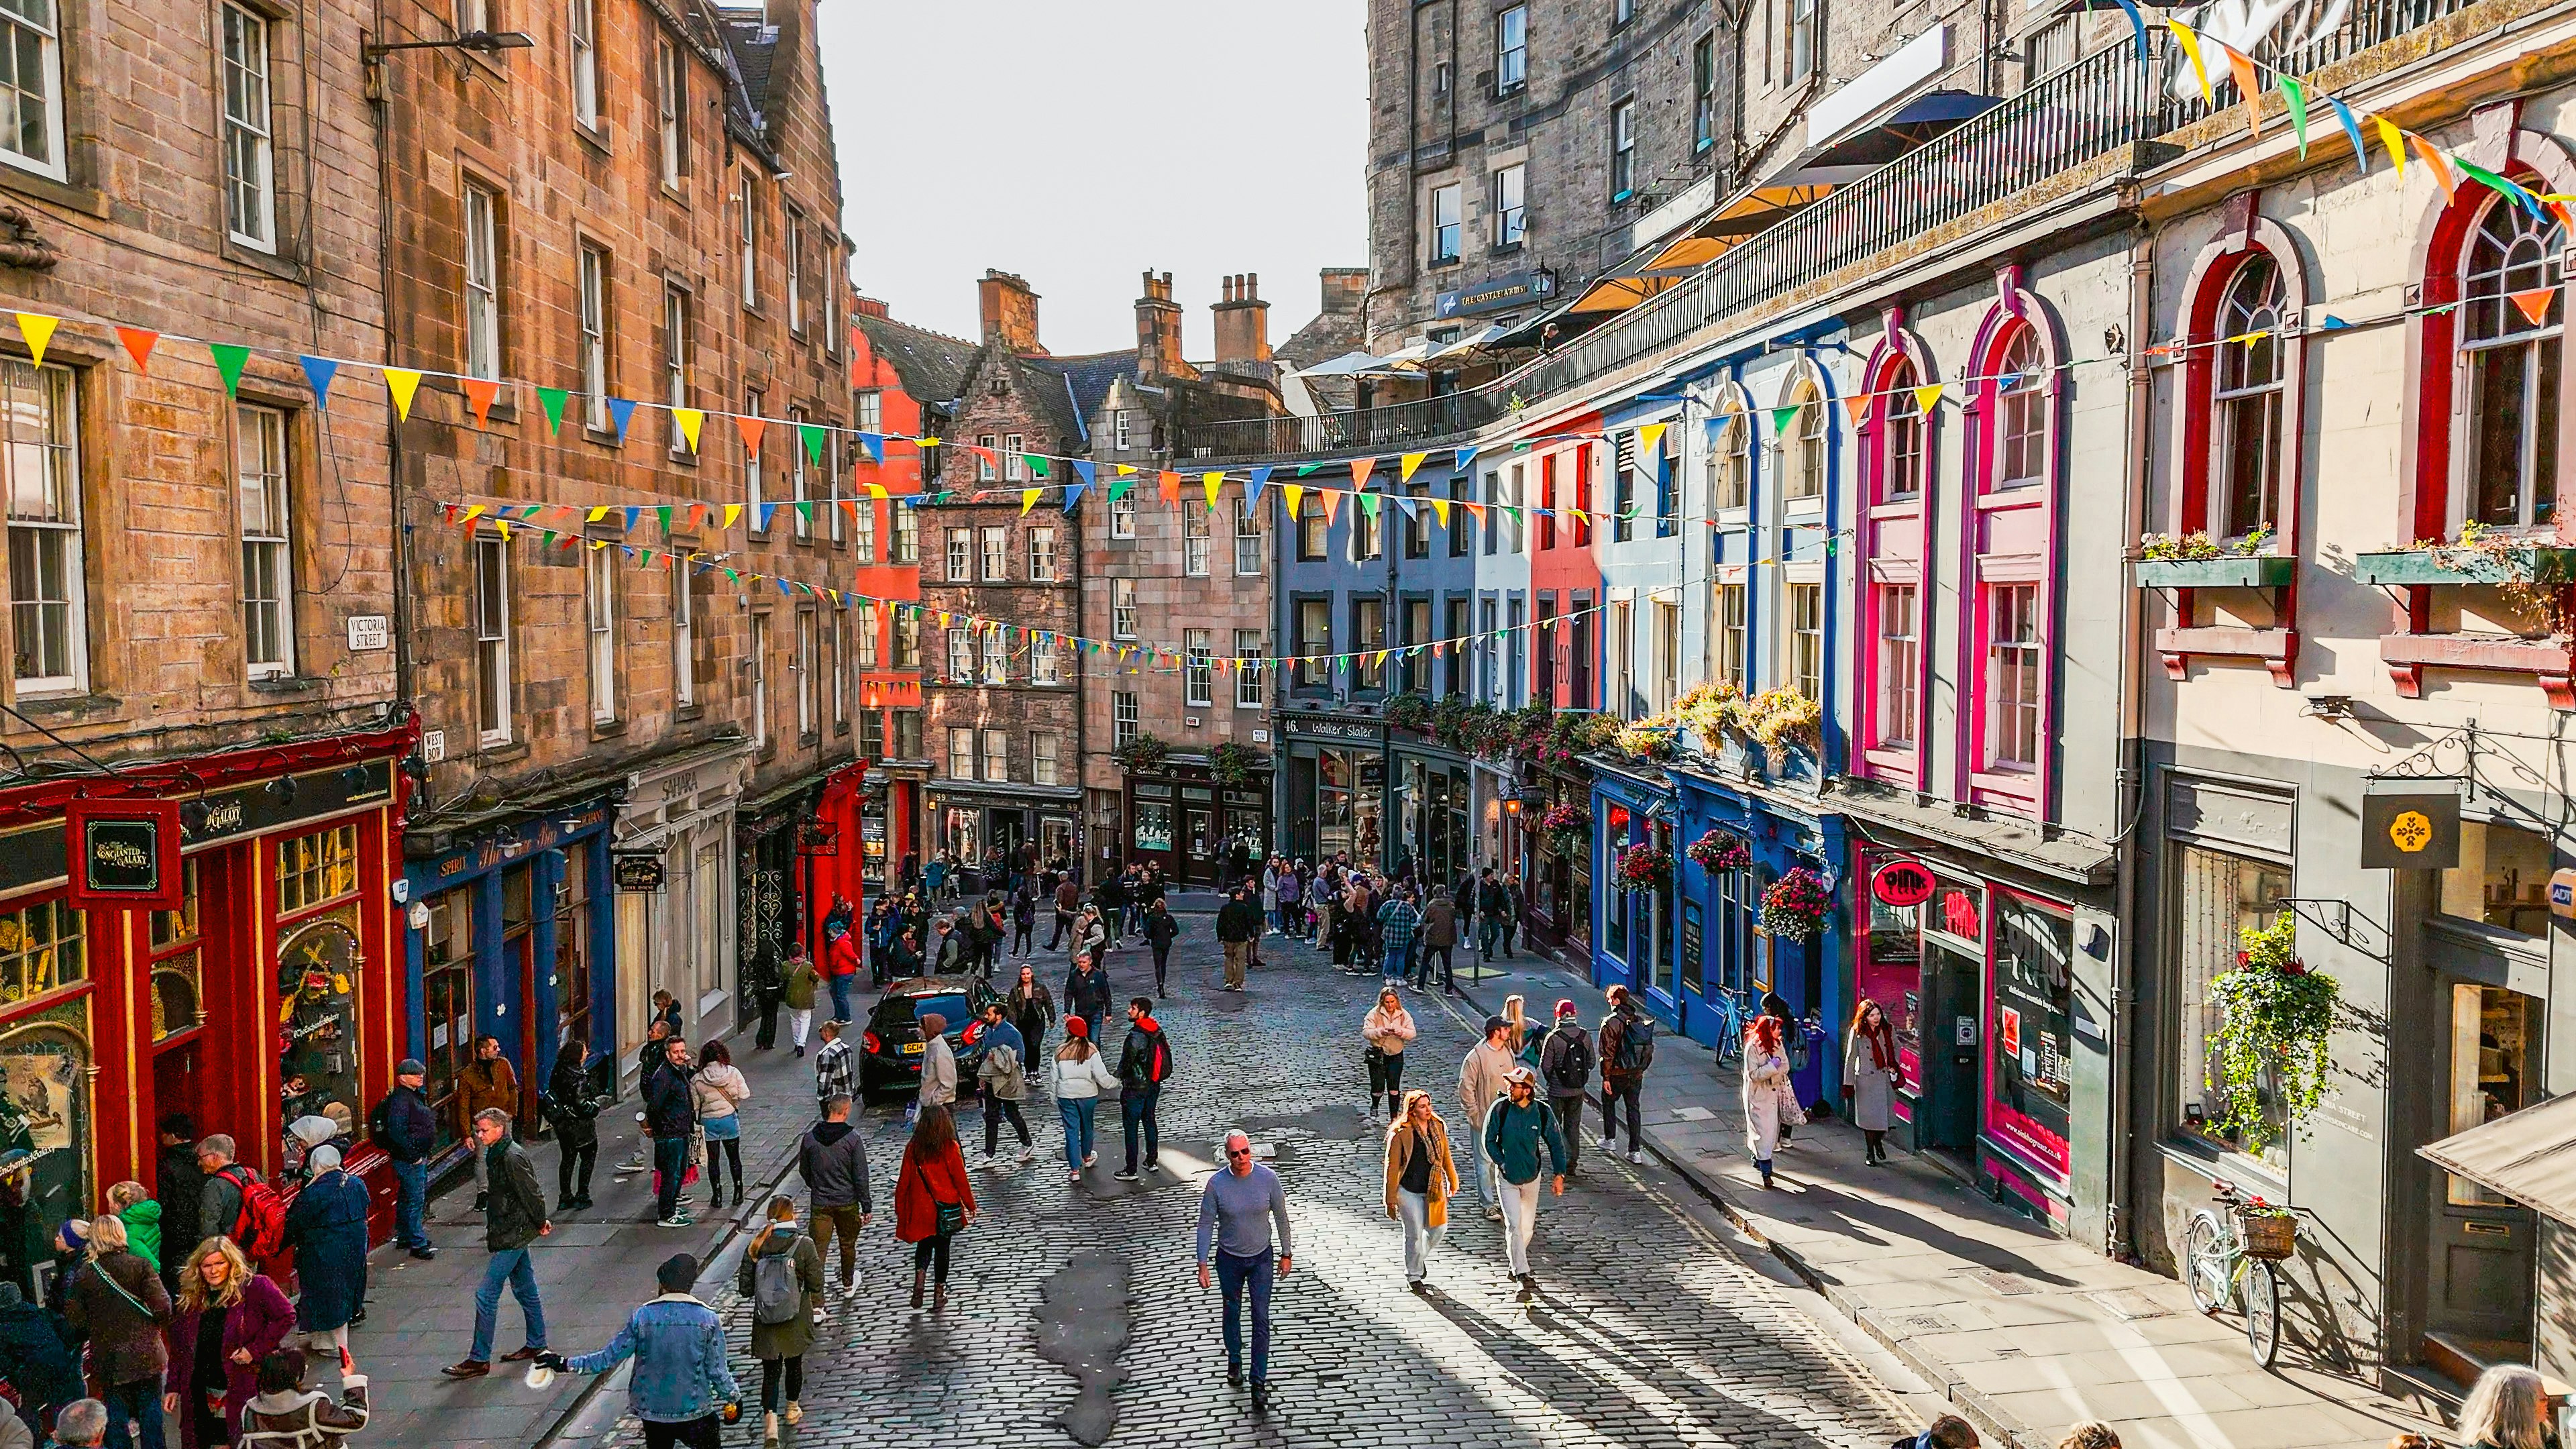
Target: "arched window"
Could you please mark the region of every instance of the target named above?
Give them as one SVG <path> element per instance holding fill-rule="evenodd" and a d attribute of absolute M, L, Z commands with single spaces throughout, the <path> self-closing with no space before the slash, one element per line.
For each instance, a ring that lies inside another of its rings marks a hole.
<path fill-rule="evenodd" d="M 2216 425 L 2212 435 L 2213 531 L 2237 538 L 2277 526 L 2284 401 L 2287 393 L 2282 322 L 2285 303 L 2282 277 L 2270 254 L 2257 251 L 2236 269 L 2219 308 L 2213 398 Z"/>
<path fill-rule="evenodd" d="M 2006 488 L 2037 484 L 2046 478 L 2050 442 L 2046 369 L 2035 330 L 2025 324 L 2016 327 L 1995 355 L 1994 375 L 1997 398 L 1998 455 L 1993 487 Z"/>
<path fill-rule="evenodd" d="M 1750 424 L 1741 405 L 1731 400 L 1718 416 L 1707 458 L 1709 507 L 1713 513 L 1746 508 L 1749 498 L 1749 454 Z"/>
<path fill-rule="evenodd" d="M 1801 382 L 1792 399 L 1798 409 L 1783 434 L 1784 498 L 1793 501 L 1822 499 L 1825 489 L 1827 444 L 1825 409 L 1813 382 Z"/>
<path fill-rule="evenodd" d="M 2464 518 L 2487 526 L 2543 528 L 2555 525 L 2560 389 L 2564 228 L 2554 220 L 2542 220 L 2504 197 L 2489 203 L 2463 260 L 2460 354 L 2469 389 L 2467 408 L 2468 488 L 2464 490 Z"/>
<path fill-rule="evenodd" d="M 1914 389 L 1921 384 L 1912 362 L 1901 359 L 1883 375 L 1880 493 L 1881 502 L 1918 497 L 1923 489 L 1926 461 L 1925 419 Z"/>

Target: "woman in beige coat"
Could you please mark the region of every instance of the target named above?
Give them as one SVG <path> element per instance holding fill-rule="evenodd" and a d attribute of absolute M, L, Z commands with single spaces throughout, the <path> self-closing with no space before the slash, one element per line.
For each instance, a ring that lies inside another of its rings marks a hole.
<path fill-rule="evenodd" d="M 1460 1187 L 1443 1120 L 1434 1111 L 1429 1093 L 1418 1089 L 1405 1093 L 1404 1111 L 1389 1129 L 1385 1159 L 1385 1204 L 1389 1216 L 1403 1223 L 1405 1270 L 1409 1289 L 1420 1292 L 1427 1277 L 1429 1255 L 1445 1232 L 1448 1201 Z"/>

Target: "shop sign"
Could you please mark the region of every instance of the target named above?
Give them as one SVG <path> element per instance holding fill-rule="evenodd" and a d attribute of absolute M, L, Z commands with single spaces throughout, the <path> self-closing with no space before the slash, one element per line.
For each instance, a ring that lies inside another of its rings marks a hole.
<path fill-rule="evenodd" d="M 170 909 L 179 906 L 182 894 L 179 807 L 176 801 L 95 801 L 80 798 L 66 805 L 65 819 L 70 851 L 68 870 L 70 904 L 86 909 Z"/>
<path fill-rule="evenodd" d="M 1301 718 L 1292 716 L 1284 722 L 1288 734 L 1293 738 L 1358 741 L 1376 744 L 1382 737 L 1382 728 L 1375 725 L 1347 721 Z"/>
<path fill-rule="evenodd" d="M 2460 796 L 2454 792 L 2422 794 L 2366 794 L 2362 801 L 2362 867 L 2368 869 L 2453 869 L 2459 864 Z"/>
<path fill-rule="evenodd" d="M 1897 858 L 1878 866 L 1871 876 L 1872 895 L 1880 904 L 1901 909 L 1920 905 L 1932 896 L 1936 883 L 1931 871 L 1919 862 L 1909 858 Z"/>
<path fill-rule="evenodd" d="M 661 893 L 666 887 L 666 864 L 660 851 L 612 851 L 612 872 L 618 893 Z"/>
<path fill-rule="evenodd" d="M 1435 299 L 1435 315 L 1443 319 L 1489 312 L 1528 302 L 1542 300 L 1554 294 L 1556 279 L 1551 272 L 1541 270 L 1505 276 L 1471 287 L 1438 294 Z"/>

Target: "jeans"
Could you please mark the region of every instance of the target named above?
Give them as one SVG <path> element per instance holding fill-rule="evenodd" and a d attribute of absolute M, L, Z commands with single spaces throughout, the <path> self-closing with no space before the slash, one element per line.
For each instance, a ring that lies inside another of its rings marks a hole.
<path fill-rule="evenodd" d="M 721 1438 L 720 1420 L 717 1414 L 710 1413 L 696 1419 L 677 1422 L 643 1420 L 646 1449 L 673 1449 L 684 1445 L 691 1449 L 719 1449 Z"/>
<path fill-rule="evenodd" d="M 1566 1171 L 1570 1176 L 1578 1170 L 1586 1100 L 1581 1094 L 1571 1095 L 1552 1095 L 1549 1100 L 1554 1110 L 1560 1134 L 1566 1149 Z"/>
<path fill-rule="evenodd" d="M 1416 950 L 1412 976 L 1416 985 L 1427 989 L 1436 982 L 1431 960 L 1436 956 L 1439 962 L 1438 983 L 1446 987 L 1454 983 L 1454 969 L 1452 959 L 1453 946 L 1425 946 Z"/>
<path fill-rule="evenodd" d="M 1251 1384 L 1265 1386 L 1271 1330 L 1270 1302 L 1275 1270 L 1275 1257 L 1268 1252 L 1244 1258 L 1219 1250 L 1214 1254 L 1214 1266 L 1224 1297 L 1223 1337 L 1230 1366 L 1240 1370 L 1243 1360 L 1241 1313 L 1246 1287 L 1250 1290 L 1252 1325 Z"/>
<path fill-rule="evenodd" d="M 105 1443 L 108 1449 L 129 1449 L 129 1445 L 139 1442 L 141 1449 L 164 1449 L 164 1424 L 160 1381 L 155 1378 L 106 1387 L 103 1399 L 109 1410 Z M 131 1437 L 127 1427 L 130 1419 L 139 1432 Z"/>
<path fill-rule="evenodd" d="M 525 1318 L 527 1346 L 543 1350 L 548 1344 L 535 1272 L 529 1249 L 519 1248 L 494 1251 L 488 1260 L 475 1296 L 476 1320 L 469 1360 L 488 1364 L 492 1358 L 493 1340 L 503 1283 L 507 1283 Z"/>
<path fill-rule="evenodd" d="M 1628 1150 L 1632 1153 L 1639 1151 L 1639 1094 L 1643 1078 L 1610 1078 L 1604 1077 L 1601 1102 L 1603 1117 L 1603 1134 L 1605 1151 L 1615 1143 L 1617 1131 L 1614 1113 L 1620 1103 L 1625 1102 L 1628 1127 Z"/>
<path fill-rule="evenodd" d="M 1501 1183 L 1500 1203 L 1504 1217 L 1504 1238 L 1509 1272 L 1515 1277 L 1529 1275 L 1528 1245 L 1535 1223 L 1539 1192 L 1539 1180 L 1534 1178 L 1527 1184 Z"/>
<path fill-rule="evenodd" d="M 1137 1171 L 1139 1129 L 1142 1129 L 1145 1165 L 1152 1166 L 1158 1162 L 1159 1128 L 1156 1112 L 1159 1083 L 1139 1089 L 1130 1089 L 1121 1102 L 1127 1171 Z"/>
<path fill-rule="evenodd" d="M 1422 1282 L 1427 1276 L 1428 1259 L 1445 1235 L 1445 1226 L 1435 1227 L 1428 1225 L 1428 1200 L 1427 1195 L 1399 1189 L 1397 1199 L 1404 1235 L 1404 1270 L 1408 1283 Z"/>
<path fill-rule="evenodd" d="M 1401 1111 L 1401 1078 L 1404 1067 L 1403 1053 L 1386 1054 L 1371 1047 L 1365 1054 L 1368 1069 L 1372 1114 L 1381 1097 L 1387 1102 L 1391 1115 Z"/>
<path fill-rule="evenodd" d="M 1488 914 L 1482 918 L 1479 931 L 1479 945 L 1483 959 L 1490 962 L 1494 955 L 1497 940 L 1504 932 L 1503 918 L 1498 915 Z"/>
<path fill-rule="evenodd" d="M 998 1144 L 1001 1124 L 1006 1118 L 1016 1132 L 1019 1142 L 1024 1149 L 1031 1145 L 1032 1137 L 1017 1100 L 998 1098 L 987 1093 L 984 1098 L 984 1153 L 988 1158 L 994 1155 Z"/>
<path fill-rule="evenodd" d="M 1166 986 L 1169 947 L 1169 943 L 1159 943 L 1154 945 L 1152 950 L 1156 991 L 1158 995 L 1163 994 Z"/>
<path fill-rule="evenodd" d="M 1083 1167 L 1083 1159 L 1093 1153 L 1098 1097 L 1074 1098 L 1067 1097 L 1056 1099 L 1065 1136 L 1065 1153 L 1069 1171 L 1079 1173 Z"/>
<path fill-rule="evenodd" d="M 835 1020 L 847 1022 L 855 1019 L 850 998 L 854 984 L 855 972 L 847 975 L 834 974 L 829 979 L 829 989 L 833 1005 Z"/>
<path fill-rule="evenodd" d="M 408 1249 L 425 1249 L 431 1246 L 425 1226 L 426 1164 L 397 1162 L 392 1165 L 398 1188 L 395 1244 Z"/>
<path fill-rule="evenodd" d="M 845 1285 L 854 1283 L 856 1276 L 856 1253 L 863 1209 L 853 1203 L 831 1207 L 818 1207 L 810 1209 L 819 1261 L 827 1261 L 836 1235 L 840 1245 L 840 1280 Z"/>
<path fill-rule="evenodd" d="M 690 1139 L 685 1137 L 654 1137 L 653 1142 L 653 1167 L 658 1177 L 657 1216 L 664 1221 L 677 1217 L 680 1211 L 682 1183 L 687 1167 Z"/>
<path fill-rule="evenodd" d="M 1073 915 L 1059 911 L 1054 913 L 1054 929 L 1045 948 L 1050 951 L 1059 949 L 1066 936 L 1071 935 L 1075 919 Z"/>

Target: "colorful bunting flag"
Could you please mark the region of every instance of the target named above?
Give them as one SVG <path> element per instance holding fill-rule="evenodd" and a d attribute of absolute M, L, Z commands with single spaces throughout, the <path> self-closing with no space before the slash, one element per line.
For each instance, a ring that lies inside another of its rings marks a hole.
<path fill-rule="evenodd" d="M 1770 410 L 1775 432 L 1785 435 L 1792 423 L 1803 409 L 1803 404 L 1792 403 L 1775 406 Z"/>
<path fill-rule="evenodd" d="M 1934 383 L 1916 387 L 1911 390 L 1920 412 L 1927 415 L 1931 414 L 1942 399 L 1946 388 L 1945 384 Z"/>
<path fill-rule="evenodd" d="M 466 378 L 460 380 L 461 388 L 467 398 L 478 425 L 488 425 L 488 415 L 501 390 L 501 384 L 496 380 Z"/>
<path fill-rule="evenodd" d="M 1157 475 L 1159 492 L 1163 501 L 1168 504 L 1178 504 L 1182 479 L 1178 472 L 1170 470 L 1160 470 Z"/>
<path fill-rule="evenodd" d="M 1657 445 L 1668 427 L 1668 423 L 1659 422 L 1642 426 L 1636 432 L 1636 452 L 1642 456 L 1654 456 Z"/>
<path fill-rule="evenodd" d="M 387 367 L 381 371 L 399 418 L 407 421 L 409 411 L 423 374 L 417 370 Z M 237 378 L 239 369 L 236 365 L 233 376 Z"/>
<path fill-rule="evenodd" d="M 2402 131 L 2384 117 L 2374 117 L 2373 122 L 2378 131 L 2383 146 L 2389 154 L 2401 179 L 2405 173 L 2406 155 Z"/>
<path fill-rule="evenodd" d="M 810 466 L 819 468 L 823 466 L 827 432 L 823 426 L 811 423 L 800 423 L 798 429 L 807 461 Z"/>
<path fill-rule="evenodd" d="M 1025 517 L 1032 509 L 1044 492 L 1044 488 L 1033 487 L 1022 490 L 1022 507 L 1020 511 L 1021 516 Z"/>
<path fill-rule="evenodd" d="M 1375 457 L 1351 458 L 1349 465 L 1354 490 L 1364 490 L 1378 461 Z M 1334 505 L 1327 503 L 1327 513 L 1329 518 Z"/>
<path fill-rule="evenodd" d="M 1462 474 L 1466 472 L 1473 459 L 1477 456 L 1479 449 L 1474 445 L 1467 445 L 1456 449 L 1453 467 L 1455 471 Z"/>
<path fill-rule="evenodd" d="M 1307 463 L 1297 467 L 1295 476 L 1302 477 L 1308 476 L 1318 470 L 1323 465 L 1319 463 Z"/>
<path fill-rule="evenodd" d="M 615 436 L 621 443 L 625 435 L 632 415 L 637 406 L 634 400 L 613 397 L 606 400 L 606 407 L 611 419 Z"/>
<path fill-rule="evenodd" d="M 2337 117 L 2338 123 L 2348 137 L 2354 149 L 2356 160 L 2361 172 L 2366 175 L 2369 169 L 2367 146 L 2355 115 L 2347 105 L 2339 99 L 2329 96 L 2326 101 Z"/>
<path fill-rule="evenodd" d="M 1340 500 L 1344 496 L 1340 490 L 1319 489 L 1318 493 L 1328 525 L 1335 521 Z"/>
<path fill-rule="evenodd" d="M 2189 60 L 2204 102 L 2212 101 L 2214 96 L 2196 33 L 2180 19 L 2169 16 L 2164 20 Z"/>
<path fill-rule="evenodd" d="M 738 504 L 728 504 L 723 506 L 722 519 L 722 528 L 729 532 L 735 527 L 745 506 Z"/>
<path fill-rule="evenodd" d="M 1860 425 L 1872 398 L 1872 394 L 1862 393 L 1849 396 L 1843 399 L 1851 425 L 1856 428 Z M 1725 419 L 1714 418 L 1710 419 L 1712 425 L 1722 424 Z"/>
<path fill-rule="evenodd" d="M 38 366 L 42 365 L 46 349 L 58 325 L 58 319 L 49 316 L 18 311 L 15 315 L 21 335 L 29 350 L 32 362 Z"/>
<path fill-rule="evenodd" d="M 676 407 L 669 410 L 688 451 L 692 454 L 697 453 L 704 414 L 701 409 Z"/>
<path fill-rule="evenodd" d="M 1401 454 L 1399 458 L 1399 482 L 1408 482 L 1427 456 L 1427 452 L 1418 451 Z"/>
<path fill-rule="evenodd" d="M 2551 304 L 2558 294 L 2556 288 L 2536 288 L 2506 294 L 2533 327 L 2541 326 Z"/>
<path fill-rule="evenodd" d="M 2284 72 L 2276 75 L 2277 85 L 2283 96 L 2286 109 L 2291 119 L 2301 158 L 2306 159 L 2308 152 L 2308 117 L 2305 88 L 2299 81 Z"/>
<path fill-rule="evenodd" d="M 1285 483 L 1282 487 L 1286 513 L 1289 520 L 1294 521 L 1298 519 L 1300 502 L 1305 491 L 1304 486 Z M 1299 471 L 1301 475 L 1307 470 L 1302 467 Z"/>
<path fill-rule="evenodd" d="M 2231 47 L 2222 45 L 2221 49 L 2225 55 L 2248 113 L 2248 123 L 2254 140 L 2260 140 L 2262 133 L 2261 108 L 2261 88 L 2251 58 Z"/>
<path fill-rule="evenodd" d="M 1214 510 L 1218 505 L 1220 490 L 1226 474 L 1221 470 L 1203 472 L 1202 479 L 1207 505 L 1210 510 Z"/>
<path fill-rule="evenodd" d="M 1108 498 L 1113 504 L 1124 498 L 1133 486 L 1133 478 L 1125 475 L 1134 471 L 1120 465 L 1120 476 L 1114 478 L 1108 489 Z"/>
<path fill-rule="evenodd" d="M 2144 18 L 2135 0 L 2115 0 L 2132 26 L 2134 42 L 2138 51 L 2139 71 L 2142 76 L 2151 76 L 2156 74 Z"/>
<path fill-rule="evenodd" d="M 159 334 L 152 330 L 118 325 L 114 330 L 116 335 L 139 371 L 148 372 L 149 358 L 159 338 Z"/>
<path fill-rule="evenodd" d="M 1262 490 L 1266 486 L 1273 469 L 1269 465 L 1255 467 L 1250 470 L 1246 493 L 1246 501 L 1247 511 L 1257 506 Z"/>
<path fill-rule="evenodd" d="M 548 421 L 550 435 L 559 435 L 569 394 L 567 389 L 546 387 L 537 387 L 536 391 L 543 411 Z"/>
<path fill-rule="evenodd" d="M 336 360 L 304 354 L 299 360 L 317 407 L 327 410 L 327 398 L 340 365 Z"/>
<path fill-rule="evenodd" d="M 2423 136 L 2411 132 L 2406 134 L 2425 163 L 2431 170 L 2447 202 L 2455 199 L 2455 183 L 2444 155 Z"/>
<path fill-rule="evenodd" d="M 237 397 L 239 383 L 249 355 L 249 347 L 235 344 L 211 343 L 208 347 L 228 394 Z"/>
<path fill-rule="evenodd" d="M 1037 454 L 1023 454 L 1022 457 L 1033 478 L 1043 480 L 1049 477 L 1049 466 L 1046 458 Z"/>
<path fill-rule="evenodd" d="M 867 453 L 872 463 L 882 466 L 884 459 L 886 438 L 884 434 L 875 432 L 861 431 L 858 435 L 862 447 Z"/>

